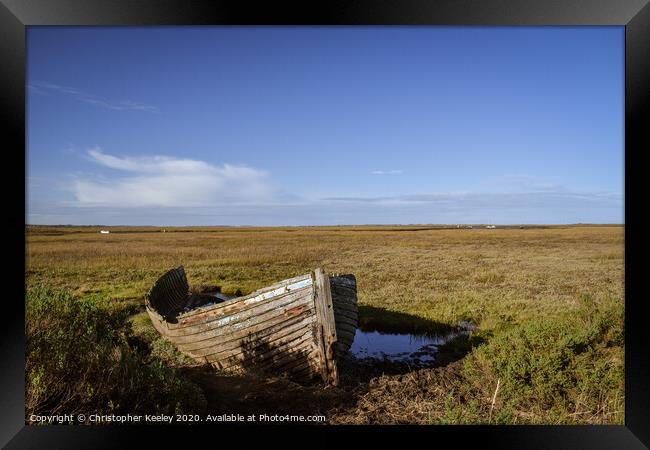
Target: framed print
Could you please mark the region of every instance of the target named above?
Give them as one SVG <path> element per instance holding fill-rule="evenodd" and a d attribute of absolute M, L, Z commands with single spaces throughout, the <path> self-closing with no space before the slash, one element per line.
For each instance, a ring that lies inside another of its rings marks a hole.
<path fill-rule="evenodd" d="M 453 1 L 282 3 L 256 5 L 215 1 L 1 1 L 2 108 L 8 132 L 6 197 L 12 207 L 4 218 L 9 250 L 5 281 L 10 291 L 5 310 L 2 441 L 8 448 L 125 446 L 136 436 L 186 444 L 179 429 L 207 439 L 260 426 L 265 438 L 279 440 L 294 429 L 311 433 L 381 432 L 405 441 L 403 434 L 504 448 L 645 448 L 650 442 L 647 430 L 650 374 L 641 281 L 641 207 L 641 156 L 647 145 L 648 68 L 650 11 L 646 1 L 605 2 Z"/>

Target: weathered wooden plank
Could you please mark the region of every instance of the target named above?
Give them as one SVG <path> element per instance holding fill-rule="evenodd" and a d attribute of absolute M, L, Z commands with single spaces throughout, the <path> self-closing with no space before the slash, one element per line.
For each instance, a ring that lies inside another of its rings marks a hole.
<path fill-rule="evenodd" d="M 289 313 L 284 313 L 281 311 L 271 311 L 267 314 L 251 318 L 249 323 L 244 327 L 233 331 L 229 327 L 212 330 L 205 340 L 197 341 L 191 339 L 191 337 L 167 337 L 178 346 L 183 346 L 184 349 L 199 349 L 204 346 L 209 346 L 210 341 L 217 343 L 216 345 L 227 344 L 232 341 L 237 341 L 246 337 L 257 333 L 281 329 L 294 323 L 303 321 L 309 324 L 313 324 L 316 319 L 314 308 L 303 309 L 299 314 L 294 314 L 290 313 L 293 309 L 289 309 Z M 207 335 L 200 335 L 204 337 Z"/>
<path fill-rule="evenodd" d="M 168 332 L 167 326 L 167 322 L 157 313 L 149 306 L 147 304 L 146 309 L 149 314 L 149 316 L 154 327 L 160 334 L 166 337 Z"/>
<path fill-rule="evenodd" d="M 320 368 L 318 362 L 318 354 L 319 350 L 315 347 L 310 351 L 312 352 L 306 354 L 301 358 L 295 358 L 286 360 L 280 365 L 273 366 L 272 370 L 281 373 L 288 373 L 292 374 L 303 370 L 308 369 L 312 377 L 316 376 L 320 377 Z M 267 371 L 272 369 L 267 367 Z"/>
<path fill-rule="evenodd" d="M 354 281 L 348 285 L 343 285 L 339 284 L 339 279 L 333 277 L 330 278 L 331 282 L 331 289 L 333 293 L 335 292 L 343 295 L 356 292 L 356 285 Z"/>
<path fill-rule="evenodd" d="M 231 351 L 241 351 L 243 345 L 252 341 L 267 342 L 288 333 L 301 329 L 310 329 L 315 317 L 311 316 L 298 316 L 289 321 L 285 321 L 257 332 L 235 337 L 229 341 L 219 342 L 217 338 L 202 342 L 200 347 L 196 347 L 192 348 L 192 344 L 178 345 L 179 350 L 191 353 L 197 356 L 204 356 L 212 354 L 218 354 Z"/>
<path fill-rule="evenodd" d="M 253 292 L 251 295 L 255 295 L 261 293 L 271 290 L 277 289 L 277 288 L 282 286 L 299 282 L 306 280 L 311 280 L 311 274 L 307 274 L 298 276 L 278 282 L 269 286 L 264 287 Z"/>
<path fill-rule="evenodd" d="M 251 303 L 251 300 L 268 299 L 286 292 L 304 288 L 312 283 L 308 275 L 303 276 L 281 281 L 272 286 L 265 287 L 242 297 L 236 297 L 214 305 L 205 306 L 194 309 L 190 311 L 184 312 L 177 317 L 180 319 L 190 319 L 197 315 L 212 311 L 218 310 L 229 307 L 241 302 Z M 277 289 L 282 288 L 281 291 Z"/>
<path fill-rule="evenodd" d="M 180 343 L 173 340 L 180 338 L 168 339 L 175 344 L 180 351 L 191 356 L 200 355 L 206 352 L 216 352 L 235 349 L 241 346 L 241 341 L 249 336 L 266 336 L 281 332 L 285 329 L 303 328 L 310 329 L 315 319 L 314 310 L 306 311 L 301 315 L 296 316 L 289 319 L 279 317 L 273 320 L 263 322 L 250 329 L 243 330 L 235 335 L 228 333 L 228 330 L 222 330 L 225 334 L 216 337 L 199 343 Z M 197 344 L 194 348 L 190 346 Z"/>
<path fill-rule="evenodd" d="M 339 323 L 337 327 L 337 336 L 339 340 L 343 339 L 343 334 L 352 335 L 352 337 L 355 333 L 358 326 L 350 324 L 343 323 Z"/>
<path fill-rule="evenodd" d="M 321 377 L 317 367 L 312 364 L 308 361 L 300 361 L 298 362 L 293 362 L 293 365 L 287 365 L 286 368 L 273 368 L 273 373 L 288 375 L 292 379 L 298 381 L 308 381 L 316 377 Z M 271 370 L 266 368 L 265 372 L 269 372 Z"/>
<path fill-rule="evenodd" d="M 352 321 L 345 319 L 347 320 L 337 320 L 337 327 L 336 325 L 337 332 L 345 332 L 343 331 L 354 332 L 358 327 L 358 322 L 356 321 Z"/>
<path fill-rule="evenodd" d="M 266 367 L 274 364 L 274 362 L 280 358 L 294 358 L 300 356 L 300 352 L 310 347 L 310 338 L 304 330 L 302 333 L 295 333 L 287 337 L 275 347 L 267 349 L 263 352 L 253 354 L 249 353 L 239 353 L 225 358 L 221 356 L 209 355 L 203 358 L 207 361 L 212 362 L 219 361 L 222 369 L 227 371 L 234 366 L 240 366 L 246 368 L 256 368 L 261 371 Z"/>
<path fill-rule="evenodd" d="M 299 347 L 303 341 L 310 340 L 308 334 L 312 330 L 308 327 L 304 327 L 273 336 L 272 339 L 262 342 L 253 342 L 249 345 L 242 346 L 235 350 L 227 352 L 221 352 L 218 354 L 211 354 L 205 355 L 214 360 L 219 357 L 226 361 L 234 358 L 245 360 L 264 361 L 270 354 L 281 353 L 291 351 Z"/>
<path fill-rule="evenodd" d="M 318 326 L 316 336 L 319 341 L 318 344 L 321 351 L 320 360 L 325 365 L 321 368 L 323 379 L 326 383 L 330 383 L 334 385 L 338 385 L 338 371 L 333 346 L 337 339 L 329 277 L 324 272 L 323 268 L 318 268 L 313 272 L 314 280 L 314 299 L 316 307 L 316 313 Z"/>
<path fill-rule="evenodd" d="M 322 323 L 323 319 L 322 318 L 323 314 L 321 304 L 322 302 L 319 295 L 320 287 L 314 280 L 313 300 L 316 313 L 316 320 L 314 323 L 313 332 L 318 351 L 317 350 L 317 355 L 319 366 L 319 371 L 323 382 L 328 383 L 329 381 L 329 372 L 326 357 L 326 351 L 324 337 L 324 332 Z M 315 281 L 315 271 L 312 275 Z"/>
<path fill-rule="evenodd" d="M 297 366 L 290 369 L 290 374 L 292 378 L 299 381 L 301 380 L 308 381 L 320 375 L 318 371 L 316 367 L 316 370 L 313 365 L 303 363 Z"/>
<path fill-rule="evenodd" d="M 313 333 L 311 336 L 307 335 L 305 340 L 295 347 L 283 353 L 277 355 L 277 357 L 270 362 L 262 366 L 264 369 L 268 369 L 272 367 L 283 367 L 292 362 L 297 362 L 300 360 L 307 360 L 316 367 L 318 367 L 317 349 L 316 344 L 313 339 Z"/>
<path fill-rule="evenodd" d="M 339 337 L 339 340 L 343 338 L 346 338 L 350 336 L 355 334 L 357 328 L 358 327 L 345 324 L 341 324 L 341 325 L 337 327 L 337 337 Z M 344 337 L 343 334 L 347 334 Z M 338 335 L 341 334 L 341 336 Z"/>
<path fill-rule="evenodd" d="M 336 336 L 339 338 L 337 342 L 350 346 L 354 339 L 355 333 L 354 331 L 346 330 L 336 330 L 338 331 L 336 332 L 341 334 Z"/>
<path fill-rule="evenodd" d="M 222 369 L 228 371 L 233 367 L 237 366 L 253 368 L 263 371 L 278 364 L 298 358 L 305 355 L 314 345 L 311 337 L 307 333 L 295 339 L 295 344 L 290 349 L 279 347 L 270 350 L 258 358 L 249 358 L 248 360 L 240 355 L 235 357 L 223 359 L 219 358 L 213 358 L 209 356 L 205 358 L 208 362 L 218 361 Z"/>
<path fill-rule="evenodd" d="M 334 301 L 333 299 L 334 305 L 334 311 L 349 315 L 354 315 L 354 316 L 358 315 L 358 309 L 356 305 L 343 305 L 335 299 Z"/>
<path fill-rule="evenodd" d="M 351 346 L 355 336 L 358 325 L 358 314 L 356 281 L 356 277 L 350 274 L 330 277 L 331 290 L 334 308 L 334 312 L 337 334 L 337 344 L 335 348 L 338 358 L 346 353 Z"/>
<path fill-rule="evenodd" d="M 356 333 L 356 327 L 347 327 L 349 328 L 338 327 L 337 332 L 338 342 L 345 345 L 349 348 L 354 340 Z"/>
<path fill-rule="evenodd" d="M 196 324 L 205 323 L 217 319 L 258 306 L 276 301 L 278 299 L 288 295 L 304 293 L 310 292 L 311 286 L 307 285 L 294 289 L 283 290 L 273 297 L 262 295 L 249 298 L 241 298 L 231 303 L 220 303 L 199 308 L 201 311 L 192 315 L 181 315 L 177 317 L 177 323 L 170 325 L 170 329 L 181 328 Z"/>
<path fill-rule="evenodd" d="M 335 309 L 334 312 L 335 319 L 338 321 L 340 317 L 340 319 L 355 323 L 358 322 L 358 314 L 357 314 L 350 312 L 345 312 Z"/>
<path fill-rule="evenodd" d="M 192 357 L 204 358 L 206 356 L 210 356 L 211 361 L 221 358 L 226 359 L 231 356 L 245 353 L 244 348 L 246 344 L 240 339 L 232 342 L 233 346 L 209 346 L 202 349 L 193 351 L 181 350 L 182 352 L 187 354 Z M 260 341 L 262 345 L 290 333 L 311 330 L 313 322 L 313 317 L 308 317 L 288 327 L 285 327 L 267 336 Z"/>
<path fill-rule="evenodd" d="M 314 368 L 316 373 L 320 375 L 320 369 L 318 361 L 318 350 L 313 342 L 309 343 L 303 343 L 298 351 L 294 351 L 290 353 L 282 355 L 278 358 L 263 366 L 260 370 L 267 371 L 279 372 L 284 371 L 291 371 L 295 366 L 308 365 Z"/>
<path fill-rule="evenodd" d="M 334 301 L 334 309 L 336 313 L 338 311 L 350 314 L 358 314 L 358 309 L 357 305 L 353 304 L 345 304 L 338 299 L 336 298 L 332 301 Z"/>
<path fill-rule="evenodd" d="M 163 315 L 167 315 L 181 309 L 188 295 L 189 288 L 183 266 L 168 271 L 156 281 L 145 297 L 145 301 L 157 310 Z"/>
<path fill-rule="evenodd" d="M 331 278 L 332 287 L 331 285 L 332 294 L 333 293 L 335 293 L 343 295 L 351 294 L 356 292 L 356 284 L 346 285 L 345 286 L 334 284 L 337 283 L 337 282 L 335 278 Z"/>
<path fill-rule="evenodd" d="M 255 322 L 255 317 L 259 317 L 263 316 L 268 318 L 271 312 L 271 316 L 280 314 L 291 308 L 304 304 L 309 304 L 310 291 L 301 291 L 296 293 L 288 294 L 278 298 L 275 302 L 270 302 L 259 305 L 259 307 L 251 308 L 220 318 L 203 323 L 182 328 L 169 329 L 166 334 L 171 337 L 188 337 L 213 330 L 230 330 L 231 332 L 248 326 L 251 322 Z M 199 340 L 199 336 L 189 338 L 192 340 Z"/>
<path fill-rule="evenodd" d="M 226 332 L 233 333 L 256 324 L 263 321 L 269 320 L 277 316 L 284 315 L 286 318 L 299 314 L 305 309 L 310 309 L 309 296 L 296 297 L 285 297 L 275 305 L 270 305 L 259 310 L 251 311 L 236 315 L 225 323 L 221 323 L 214 321 L 206 323 L 203 327 L 195 327 L 190 330 L 193 332 L 187 332 L 183 329 L 179 330 L 171 330 L 166 334 L 171 337 L 188 337 L 182 342 L 188 342 L 197 341 L 215 336 L 224 334 Z"/>
<path fill-rule="evenodd" d="M 250 366 L 262 372 L 271 373 L 280 373 L 282 368 L 289 365 L 293 366 L 307 360 L 315 358 L 315 355 L 310 350 L 314 344 L 303 340 L 297 350 L 282 352 L 277 352 L 265 361 Z"/>
<path fill-rule="evenodd" d="M 179 349 L 188 351 L 199 350 L 206 347 L 225 348 L 223 349 L 233 348 L 239 345 L 238 342 L 246 338 L 253 337 L 257 337 L 262 338 L 288 327 L 292 326 L 298 323 L 304 323 L 307 327 L 315 321 L 315 310 L 309 308 L 305 305 L 305 309 L 298 314 L 288 317 L 284 315 L 277 316 L 248 328 L 235 332 L 220 334 L 200 341 L 184 342 L 177 343 Z"/>

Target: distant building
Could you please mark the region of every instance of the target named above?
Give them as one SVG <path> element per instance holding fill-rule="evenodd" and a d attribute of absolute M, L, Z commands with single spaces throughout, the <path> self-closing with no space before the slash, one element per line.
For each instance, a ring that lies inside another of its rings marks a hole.
<path fill-rule="evenodd" d="M 103 234 L 108 234 L 111 232 L 108 230 L 101 230 L 100 233 Z"/>
<path fill-rule="evenodd" d="M 485 227 L 488 229 L 494 229 L 497 227 L 493 225 L 489 225 Z"/>

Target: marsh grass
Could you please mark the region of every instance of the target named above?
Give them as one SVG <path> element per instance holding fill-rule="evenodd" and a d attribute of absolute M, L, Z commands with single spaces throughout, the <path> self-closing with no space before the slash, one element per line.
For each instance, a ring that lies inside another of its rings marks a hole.
<path fill-rule="evenodd" d="M 204 412 L 205 400 L 201 391 L 196 385 L 178 376 L 177 372 L 164 364 L 160 358 L 152 357 L 132 342 L 131 328 L 126 325 L 127 317 L 132 311 L 98 297 L 75 298 L 65 291 L 53 291 L 41 285 L 29 288 L 26 297 L 26 411 L 28 418 L 31 414 L 44 415 L 90 413 L 163 413 Z"/>
<path fill-rule="evenodd" d="M 398 412 L 372 413 L 370 408 L 363 409 L 367 398 L 384 402 L 382 411 L 397 407 L 406 423 L 468 422 L 475 423 L 623 423 L 623 352 L 624 228 L 620 226 L 576 226 L 516 229 L 434 229 L 430 227 L 374 227 L 352 227 L 169 229 L 165 234 L 153 228 L 114 228 L 109 236 L 88 228 L 30 228 L 27 232 L 26 287 L 45 285 L 50 289 L 67 290 L 75 297 L 100 296 L 126 309 L 142 306 L 144 294 L 161 273 L 174 266 L 184 265 L 193 289 L 219 287 L 225 295 L 246 294 L 277 281 L 324 266 L 329 272 L 356 274 L 362 326 L 378 329 L 405 328 L 434 323 L 439 330 L 456 326 L 463 319 L 480 326 L 468 342 L 458 342 L 456 351 L 469 352 L 466 358 L 444 368 L 419 371 L 393 379 L 388 375 L 370 384 L 355 408 L 333 414 L 333 423 L 389 423 Z M 130 322 L 143 335 L 156 360 L 171 368 L 186 364 L 151 331 L 144 314 Z M 498 379 L 501 385 L 493 407 L 491 402 Z M 403 324 L 399 317 L 420 318 Z"/>

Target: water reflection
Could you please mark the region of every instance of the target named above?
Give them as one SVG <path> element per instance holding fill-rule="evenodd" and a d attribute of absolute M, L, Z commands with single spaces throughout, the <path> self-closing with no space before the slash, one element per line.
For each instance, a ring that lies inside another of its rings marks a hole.
<path fill-rule="evenodd" d="M 456 330 L 442 335 L 433 335 L 398 333 L 385 333 L 378 331 L 367 331 L 357 330 L 350 352 L 356 357 L 360 359 L 372 358 L 407 363 L 418 366 L 428 366 L 434 364 L 439 347 L 459 337 L 468 335 L 476 327 L 466 322 L 461 322 Z"/>

